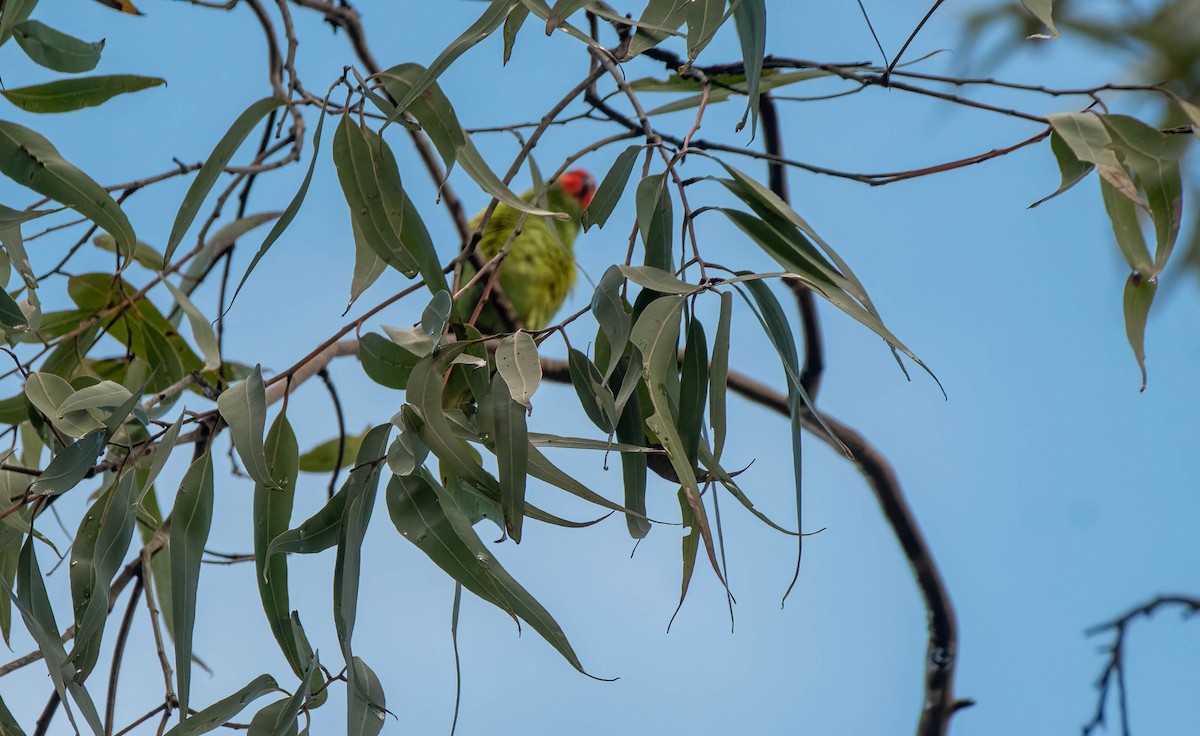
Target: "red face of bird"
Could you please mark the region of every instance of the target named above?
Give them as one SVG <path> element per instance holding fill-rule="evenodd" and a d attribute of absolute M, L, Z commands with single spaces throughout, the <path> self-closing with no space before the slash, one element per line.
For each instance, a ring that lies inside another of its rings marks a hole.
<path fill-rule="evenodd" d="M 565 192 L 579 201 L 583 209 L 587 208 L 593 198 L 596 188 L 596 182 L 593 176 L 585 169 L 574 169 L 563 174 L 559 180 Z"/>

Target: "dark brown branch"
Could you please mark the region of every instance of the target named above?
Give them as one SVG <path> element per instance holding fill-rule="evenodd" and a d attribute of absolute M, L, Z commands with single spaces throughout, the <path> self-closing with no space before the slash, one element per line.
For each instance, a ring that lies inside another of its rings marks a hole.
<path fill-rule="evenodd" d="M 1105 712 L 1109 695 L 1115 691 L 1122 736 L 1129 736 L 1129 713 L 1125 678 L 1124 659 L 1126 638 L 1130 625 L 1136 620 L 1143 617 L 1149 619 L 1158 609 L 1171 606 L 1183 608 L 1183 616 L 1187 618 L 1200 613 L 1200 598 L 1177 595 L 1164 595 L 1155 598 L 1130 610 L 1115 619 L 1088 629 L 1085 634 L 1092 636 L 1111 631 L 1114 635 L 1113 643 L 1108 647 L 1108 658 L 1105 667 L 1096 683 L 1098 694 L 1097 706 L 1093 716 L 1082 728 L 1082 736 L 1088 736 L 1100 728 L 1106 726 Z"/>

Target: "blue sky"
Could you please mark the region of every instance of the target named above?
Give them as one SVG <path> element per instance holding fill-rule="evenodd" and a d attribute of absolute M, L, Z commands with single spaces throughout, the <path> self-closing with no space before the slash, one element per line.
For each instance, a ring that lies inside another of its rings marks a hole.
<path fill-rule="evenodd" d="M 955 719 L 955 734 L 1070 733 L 1091 715 L 1103 642 L 1083 630 L 1156 593 L 1194 591 L 1200 502 L 1196 499 L 1197 289 L 1192 279 L 1169 273 L 1150 323 L 1146 393 L 1126 342 L 1119 303 L 1127 270 L 1114 244 L 1094 179 L 1035 210 L 1025 209 L 1059 184 L 1054 158 L 1045 143 L 984 165 L 881 188 L 793 172 L 793 204 L 857 271 L 889 325 L 940 377 L 950 399 L 918 371 L 908 383 L 877 336 L 823 304 L 829 366 L 819 405 L 866 434 L 893 462 L 949 586 L 961 628 L 958 694 L 979 701 Z M 464 681 L 460 733 L 905 733 L 920 708 L 925 615 L 907 567 L 867 487 L 847 462 L 809 438 L 805 482 L 805 530 L 826 529 L 808 541 L 798 586 L 782 611 L 778 603 L 792 572 L 794 542 L 762 526 L 726 496 L 721 506 L 737 615 L 733 634 L 720 585 L 701 560 L 687 601 L 669 634 L 664 630 L 679 596 L 679 528 L 657 527 L 635 552 L 619 518 L 581 531 L 528 524 L 523 544 L 498 546 L 497 557 L 559 620 L 589 671 L 614 683 L 582 678 L 530 630 L 520 637 L 506 615 L 466 594 L 459 631 Z M 261 35 L 245 7 L 230 13 L 146 0 L 143 18 L 124 17 L 93 3 L 40 7 L 34 17 L 80 37 L 108 39 L 99 72 L 166 76 L 169 86 L 114 100 L 98 109 L 36 119 L 6 108 L 0 117 L 37 126 L 69 159 L 107 184 L 167 169 L 172 156 L 200 161 L 244 106 L 268 93 Z M 394 531 L 380 507 L 368 536 L 356 646 L 379 675 L 395 716 L 384 733 L 448 733 L 455 691 L 449 625 L 453 583 Z M 282 370 L 343 324 L 353 255 L 346 209 L 325 147 L 305 208 L 254 275 L 229 316 L 227 357 Z M 782 105 L 788 156 L 846 170 L 899 170 L 971 155 L 1030 136 L 1037 126 L 876 89 L 840 101 Z M 499 39 L 485 41 L 451 68 L 440 82 L 467 127 L 536 119 L 587 71 L 572 42 L 546 37 L 530 24 L 506 69 L 498 70 Z M 250 566 L 205 567 L 195 649 L 217 672 L 196 675 L 193 702 L 211 703 L 265 670 L 293 684 L 261 615 Z M 1170 613 L 1136 626 L 1128 655 L 1133 727 L 1143 733 L 1185 733 L 1197 721 L 1200 636 Z M 749 464 L 743 486 L 763 511 L 786 524 L 793 516 L 786 421 L 733 397 L 728 465 Z M 814 59 L 867 60 L 878 56 L 853 1 L 820 8 L 771 2 L 768 52 Z M 413 4 L 362 3 L 373 50 L 382 63 L 428 62 L 478 14 L 481 4 L 455 1 L 418 20 Z M 1129 62 L 1067 38 L 996 71 L 1006 79 L 1065 86 L 1102 84 Z M 332 554 L 292 561 L 292 599 L 328 665 L 339 661 L 330 613 Z M 353 58 L 344 38 L 297 9 L 300 74 L 310 89 L 323 91 Z M 139 613 L 122 677 L 121 724 L 154 706 L 161 685 L 144 615 Z M 368 382 L 354 362 L 332 366 L 352 430 L 388 420 L 403 396 Z M 212 550 L 250 549 L 250 483 L 226 474 L 219 484 Z M 142 240 L 162 246 L 187 183 L 177 181 L 132 198 L 127 207 Z M 606 228 L 580 237 L 580 268 L 594 280 L 624 252 L 633 199 L 627 196 Z M 782 388 L 782 371 L 751 315 L 735 314 L 733 367 Z M 760 270 L 775 270 L 733 227 L 710 215 L 700 219 L 701 247 L 717 261 Z M 288 412 L 306 449 L 336 433 L 328 398 L 315 382 L 295 394 Z M 391 142 L 443 255 L 457 240 L 403 137 Z M 583 417 L 568 386 L 545 385 L 534 399 L 536 429 L 577 433 Z M 4 679 L 1 692 L 22 723 L 31 724 L 52 688 L 35 665 Z M 609 130 L 595 123 L 551 131 L 534 153 L 543 170 Z M 599 456 L 569 453 L 554 459 L 612 499 L 621 497 L 619 467 L 604 471 Z M 888 52 L 896 50 L 926 6 L 870 8 Z M 908 57 L 956 47 L 961 9 L 950 6 L 927 27 Z M 282 209 L 302 175 L 294 169 L 257 185 L 249 211 Z M 50 79 L 9 45 L 0 54 L 8 87 Z M 700 135 L 732 142 L 740 106 L 713 106 Z M 561 515 L 585 519 L 593 511 L 536 484 L 530 498 Z M 295 519 L 320 506 L 327 477 L 302 477 Z M 504 170 L 516 148 L 504 135 L 476 137 L 495 169 Z M 650 516 L 676 519 L 675 489 L 661 482 L 650 490 Z M 343 724 L 340 693 L 314 714 L 315 732 L 336 733 Z M 922 70 L 954 73 L 969 54 L 963 49 L 930 58 Z M 736 60 L 737 41 L 728 28 L 701 59 Z M 409 325 L 423 306 L 414 300 L 384 312 L 382 324 Z M 360 301 L 360 309 L 398 290 L 402 277 L 391 272 Z M 450 179 L 473 212 L 488 200 L 459 172 Z M 1074 109 L 1071 101 L 996 99 L 1046 113 Z M 61 622 L 69 617 L 65 571 L 50 578 Z M 621 148 L 613 146 L 583 160 L 599 176 Z M 82 497 L 58 504 L 68 529 L 79 523 Z M 4 179 L 0 201 L 16 207 L 32 199 Z M 263 230 L 241 243 L 234 269 L 244 268 Z M 665 76 L 658 64 L 629 64 L 630 77 Z M 107 268 L 107 260 L 86 253 L 76 269 Z M 583 278 L 568 307 L 585 305 L 591 292 Z M 571 336 L 586 345 L 595 326 L 584 319 Z M 55 255 L 45 240 L 29 250 L 43 264 Z M 215 304 L 215 290 L 198 292 L 205 309 Z M 24 634 L 14 637 L 16 655 L 31 647 Z M 760 175 L 763 167 L 744 159 L 734 164 Z M 712 185 L 692 197 L 720 200 Z M 183 472 L 169 467 L 163 490 Z M 690 112 L 669 123 L 687 130 Z"/>

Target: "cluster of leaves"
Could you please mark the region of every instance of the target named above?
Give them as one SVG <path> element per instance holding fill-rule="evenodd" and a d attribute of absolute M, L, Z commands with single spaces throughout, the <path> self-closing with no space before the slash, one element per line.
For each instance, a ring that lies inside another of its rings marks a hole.
<path fill-rule="evenodd" d="M 0 172 L 46 199 L 24 210 L 0 206 L 3 282 L 16 270 L 17 288 L 0 292 L 0 326 L 16 349 L 25 387 L 0 403 L 0 417 L 16 440 L 0 474 L 0 630 L 8 640 L 14 606 L 42 653 L 61 701 L 97 734 L 105 731 L 87 688 L 119 581 L 137 577 L 158 599 L 173 647 L 179 735 L 210 732 L 262 696 L 283 694 L 252 718 L 251 734 L 297 734 L 301 715 L 323 704 L 330 681 L 289 601 L 287 555 L 336 551 L 333 615 L 348 688 L 347 733 L 377 734 L 386 712 L 383 687 L 353 646 L 363 545 L 382 479 L 388 515 L 398 531 L 461 586 L 529 625 L 582 673 L 583 666 L 555 619 L 498 562 L 475 528 L 486 518 L 519 543 L 525 518 L 574 528 L 592 523 L 561 519 L 525 500 L 529 477 L 625 517 L 630 536 L 639 540 L 652 529 L 645 500 L 651 471 L 677 486 L 683 526 L 681 606 L 702 545 L 717 578 L 725 579 L 704 496 L 726 491 L 769 526 L 800 537 L 761 514 L 721 461 L 728 433 L 726 403 L 734 293 L 741 295 L 779 355 L 788 390 L 799 511 L 801 420 L 812 408 L 803 384 L 794 332 L 767 279 L 796 281 L 881 337 L 896 354 L 921 362 L 889 329 L 849 266 L 781 196 L 725 161 L 690 152 L 713 175 L 697 180 L 718 193 L 708 210 L 725 216 L 780 267 L 772 273 L 718 271 L 674 235 L 692 231 L 699 210 L 676 211 L 681 155 L 654 139 L 615 154 L 582 224 L 603 228 L 645 159 L 633 190 L 642 261 L 613 264 L 600 280 L 588 307 L 597 327 L 591 356 L 567 344 L 568 374 L 581 407 L 602 438 L 546 436 L 527 425 L 533 398 L 543 378 L 541 346 L 563 329 L 484 334 L 457 313 L 451 272 L 471 256 L 469 241 L 450 258 L 437 252 L 421 208 L 407 192 L 385 132 L 406 129 L 430 140 L 446 173 L 458 166 L 490 197 L 530 218 L 563 219 L 543 203 L 547 187 L 530 158 L 536 194 L 520 197 L 484 160 L 436 80 L 457 57 L 495 31 L 503 33 L 505 60 L 529 15 L 582 42 L 597 59 L 626 61 L 677 35 L 685 40 L 690 63 L 731 19 L 744 52 L 741 69 L 714 89 L 693 77 L 635 81 L 629 89 L 679 94 L 652 115 L 748 97 L 744 122 L 756 125 L 760 91 L 829 74 L 763 72 L 766 14 L 764 0 L 650 1 L 637 21 L 628 21 L 599 2 L 492 0 L 477 21 L 426 67 L 408 62 L 368 76 L 339 80 L 321 104 L 307 174 L 285 211 L 240 217 L 180 252 L 199 214 L 251 131 L 308 102 L 269 95 L 239 115 L 198 169 L 162 251 L 140 240 L 112 192 L 63 158 L 49 141 L 30 128 L 0 120 Z M 367 377 L 404 394 L 394 415 L 358 437 L 339 437 L 302 456 L 284 410 L 268 424 L 268 387 L 261 370 L 226 359 L 210 321 L 190 297 L 236 240 L 261 224 L 274 223 L 237 286 L 234 296 L 303 207 L 321 147 L 326 113 L 339 116 L 329 149 L 350 214 L 356 257 L 350 305 L 386 271 L 423 284 L 429 295 L 418 324 L 358 335 L 358 356 Z M 224 428 L 254 485 L 254 562 L 265 618 L 298 684 L 288 691 L 265 673 L 228 697 L 189 715 L 197 591 L 214 502 L 213 436 Z M 1178 235 L 1181 140 L 1122 115 L 1053 116 L 1051 145 L 1063 168 L 1063 191 L 1095 168 L 1123 251 L 1134 270 L 1125 294 L 1130 340 L 1142 361 L 1141 337 L 1155 282 Z M 93 242 L 116 256 L 113 272 L 75 275 L 66 282 L 73 309 L 43 312 L 22 234 L 26 223 L 66 208 L 105 233 Z M 35 545 L 54 546 L 34 528 L 40 515 L 63 494 L 99 477 L 70 551 L 74 633 L 69 651 L 61 641 Z M 8 1 L 0 14 L 0 44 L 12 37 L 34 62 L 73 75 L 94 69 L 102 50 L 28 19 L 35 1 Z M 163 82 L 141 77 L 81 77 L 5 91 L 8 100 L 27 112 L 67 112 Z M 619 452 L 625 488 L 621 503 L 603 497 L 547 459 L 546 447 Z M 337 472 L 352 467 L 340 489 L 311 517 L 293 526 L 293 504 L 300 472 Z M 196 448 L 168 514 L 161 513 L 154 483 L 176 446 Z M 631 29 L 613 53 L 569 21 L 584 10 Z M 205 413 L 169 414 L 183 395 L 217 404 Z M 1151 258 L 1138 219 L 1138 206 L 1151 214 L 1158 248 Z M 718 300 L 715 330 L 697 317 L 699 300 Z M 172 298 L 169 312 L 154 305 L 149 294 L 160 283 Z M 137 289 L 122 276 L 128 268 L 145 269 L 150 283 Z M 0 703 L 0 729 L 22 732 Z M 135 527 L 145 546 L 127 565 Z M 350 89 L 347 104 L 329 104 L 340 84 Z M 186 315 L 192 342 L 178 331 Z M 119 357 L 97 357 L 116 345 Z M 665 166 L 652 172 L 656 152 Z"/>

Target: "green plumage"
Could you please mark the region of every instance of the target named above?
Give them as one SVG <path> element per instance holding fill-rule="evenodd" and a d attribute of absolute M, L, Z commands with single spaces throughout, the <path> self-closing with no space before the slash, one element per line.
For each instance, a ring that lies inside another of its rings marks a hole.
<path fill-rule="evenodd" d="M 567 194 L 557 181 L 547 192 L 545 209 L 567 213 L 571 219 L 563 220 L 534 216 L 528 216 L 501 265 L 499 283 L 521 326 L 533 330 L 546 328 L 561 307 L 576 281 L 576 270 L 573 246 L 580 227 L 582 205 L 578 199 Z M 484 263 L 492 258 L 504 247 L 521 216 L 521 212 L 499 203 L 476 248 Z M 483 333 L 494 333 L 505 331 L 502 322 L 492 306 L 484 305 L 476 324 Z M 486 276 L 460 300 L 462 320 L 468 319 L 483 290 Z M 474 275 L 474 269 L 469 264 L 464 270 L 464 282 Z M 471 228 L 477 228 L 482 217 L 482 212 L 471 220 Z M 531 190 L 522 195 L 523 200 L 530 201 L 535 193 Z"/>

